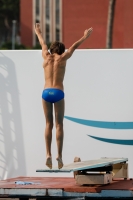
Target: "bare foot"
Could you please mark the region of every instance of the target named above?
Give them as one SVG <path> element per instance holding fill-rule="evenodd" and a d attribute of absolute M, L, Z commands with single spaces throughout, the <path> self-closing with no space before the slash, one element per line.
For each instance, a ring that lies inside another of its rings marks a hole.
<path fill-rule="evenodd" d="M 51 157 L 47 157 L 46 162 L 46 166 L 50 168 L 51 170 L 52 168 L 52 158 Z"/>
<path fill-rule="evenodd" d="M 58 167 L 60 170 L 63 166 L 63 162 L 61 158 L 57 157 L 56 159 L 58 162 Z"/>

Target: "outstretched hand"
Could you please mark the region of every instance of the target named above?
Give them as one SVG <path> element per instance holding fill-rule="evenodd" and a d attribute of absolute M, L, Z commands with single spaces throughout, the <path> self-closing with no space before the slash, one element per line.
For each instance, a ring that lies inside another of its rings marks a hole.
<path fill-rule="evenodd" d="M 41 31 L 40 24 L 38 23 L 36 23 L 34 27 L 35 32 L 36 34 L 43 33 Z"/>
<path fill-rule="evenodd" d="M 91 28 L 85 30 L 84 32 L 84 36 L 87 38 L 90 36 L 93 30 L 92 26 Z"/>

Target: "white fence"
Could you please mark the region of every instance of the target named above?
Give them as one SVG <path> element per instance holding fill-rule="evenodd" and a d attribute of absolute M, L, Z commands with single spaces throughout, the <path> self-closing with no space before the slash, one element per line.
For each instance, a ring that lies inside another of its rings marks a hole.
<path fill-rule="evenodd" d="M 75 156 L 79 156 L 83 160 L 87 160 L 96 159 L 102 157 L 127 157 L 129 160 L 129 176 L 133 178 L 133 158 L 132 154 L 133 150 L 133 50 L 77 50 L 68 61 L 66 69 L 66 74 L 64 82 L 65 94 L 65 105 L 64 134 L 64 139 L 63 158 L 64 164 L 72 163 Z M 44 83 L 43 76 L 42 59 L 40 50 L 34 51 L 0 51 L 0 179 L 22 176 L 73 176 L 73 174 L 60 174 L 36 173 L 36 169 L 41 169 L 45 168 L 45 148 L 44 135 L 45 121 L 42 108 L 41 99 L 41 95 Z M 53 133 L 52 151 L 53 165 L 57 165 L 55 158 L 56 156 L 55 127 Z"/>

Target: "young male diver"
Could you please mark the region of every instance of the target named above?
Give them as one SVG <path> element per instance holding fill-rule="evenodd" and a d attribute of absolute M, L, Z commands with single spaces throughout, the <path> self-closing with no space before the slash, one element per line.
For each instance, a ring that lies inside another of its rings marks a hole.
<path fill-rule="evenodd" d="M 63 136 L 64 134 L 63 129 L 64 107 L 64 92 L 63 83 L 65 72 L 66 64 L 67 60 L 71 57 L 73 53 L 91 34 L 93 30 L 93 28 L 86 29 L 84 32 L 83 36 L 76 42 L 66 51 L 65 50 L 65 45 L 62 43 L 57 41 L 51 44 L 49 51 L 45 41 L 44 41 L 39 23 L 38 22 L 35 26 L 35 32 L 42 48 L 42 56 L 44 59 L 43 67 L 44 69 L 44 76 L 45 82 L 44 89 L 42 93 L 42 103 L 45 117 L 46 121 L 45 133 L 46 153 L 46 164 L 51 170 L 52 168 L 52 163 L 51 144 L 52 140 L 53 118 L 53 106 L 54 104 L 55 119 L 56 133 L 57 151 L 57 155 L 56 159 L 58 163 L 58 167 L 60 170 L 63 166 L 62 156 L 63 142 Z"/>

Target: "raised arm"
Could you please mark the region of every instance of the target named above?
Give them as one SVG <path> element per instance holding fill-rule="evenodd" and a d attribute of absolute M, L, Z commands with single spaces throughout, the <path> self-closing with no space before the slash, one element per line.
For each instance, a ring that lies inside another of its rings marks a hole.
<path fill-rule="evenodd" d="M 66 60 L 70 58 L 75 50 L 76 49 L 90 36 L 93 30 L 92 26 L 91 28 L 85 30 L 84 33 L 83 37 L 82 37 L 76 42 L 64 53 L 63 53 L 62 57 L 63 56 Z"/>
<path fill-rule="evenodd" d="M 38 38 L 38 39 L 43 51 L 42 53 L 45 54 L 45 51 L 47 53 L 48 52 L 48 48 L 42 36 L 41 27 L 40 29 L 40 24 L 38 23 L 37 22 L 34 28 L 36 34 Z"/>

